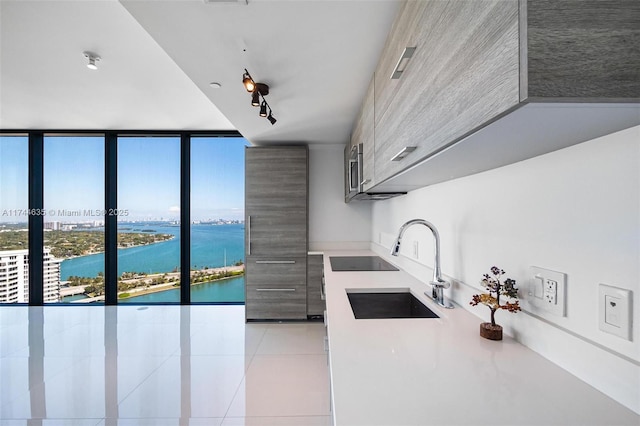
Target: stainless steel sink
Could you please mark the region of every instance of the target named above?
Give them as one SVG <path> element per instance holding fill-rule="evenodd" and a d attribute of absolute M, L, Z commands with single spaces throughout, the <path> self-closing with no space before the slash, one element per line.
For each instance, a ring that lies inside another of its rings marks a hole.
<path fill-rule="evenodd" d="M 405 318 L 440 318 L 418 299 L 407 289 L 385 289 L 387 290 L 373 289 L 369 290 L 363 289 L 347 289 L 347 296 L 356 319 L 382 319 Z"/>

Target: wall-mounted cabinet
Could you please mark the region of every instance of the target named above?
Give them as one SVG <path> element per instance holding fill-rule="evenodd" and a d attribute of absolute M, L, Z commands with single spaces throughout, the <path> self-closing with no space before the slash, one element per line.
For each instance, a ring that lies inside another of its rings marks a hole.
<path fill-rule="evenodd" d="M 406 46 L 398 46 L 394 37 L 383 52 L 383 56 L 397 57 L 395 61 L 382 61 L 376 73 L 375 168 L 380 182 L 401 171 L 409 164 L 432 153 L 451 140 L 459 137 L 509 109 L 518 102 L 518 2 L 492 1 L 457 1 L 425 1 L 409 2 L 402 11 L 394 30 L 411 33 Z M 399 79 L 393 81 L 390 77 L 405 47 L 416 47 L 415 51 Z M 391 160 L 406 147 L 416 147 L 414 151 L 402 160 Z M 418 27 L 406 30 L 407 20 Z"/>
<path fill-rule="evenodd" d="M 373 91 L 373 131 L 374 183 L 368 189 L 379 191 L 404 191 L 506 165 L 640 124 L 640 58 L 637 54 L 640 31 L 636 21 L 640 15 L 640 2 L 633 0 L 421 0 L 404 2 L 389 35 L 375 73 L 373 86 L 368 91 L 353 135 L 359 135 L 370 126 L 364 111 L 370 109 L 370 96 Z M 406 147 L 414 147 L 414 151 L 398 161 L 397 156 Z M 403 59 L 405 48 L 415 48 L 411 59 Z"/>

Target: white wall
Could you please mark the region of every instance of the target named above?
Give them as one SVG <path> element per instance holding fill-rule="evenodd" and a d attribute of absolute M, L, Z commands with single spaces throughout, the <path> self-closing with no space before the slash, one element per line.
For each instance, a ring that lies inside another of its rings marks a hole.
<path fill-rule="evenodd" d="M 344 199 L 344 145 L 318 145 L 309 145 L 309 246 L 311 250 L 336 249 L 354 249 L 369 248 L 371 224 L 371 209 L 369 203 L 353 203 L 345 204 Z"/>
<path fill-rule="evenodd" d="M 522 287 L 529 276 L 529 267 L 535 265 L 567 274 L 567 317 L 540 314 L 497 312 L 497 320 L 509 333 L 528 346 L 640 414 L 640 126 L 626 130 L 545 155 L 498 169 L 413 191 L 405 196 L 375 203 L 372 208 L 372 248 L 381 254 L 386 254 L 401 224 L 412 218 L 423 218 L 433 223 L 440 231 L 442 251 L 442 272 L 456 283 L 450 294 L 460 306 L 488 321 L 489 308 L 468 306 L 471 295 L 481 289 L 479 282 L 482 275 L 493 265 L 503 268 Z M 598 326 L 598 283 L 604 283 L 633 291 L 633 342 L 599 331 Z M 431 235 L 425 227 L 412 227 L 405 235 L 400 265 L 419 278 L 428 281 L 433 254 Z M 418 241 L 418 259 L 413 261 L 413 241 Z"/>

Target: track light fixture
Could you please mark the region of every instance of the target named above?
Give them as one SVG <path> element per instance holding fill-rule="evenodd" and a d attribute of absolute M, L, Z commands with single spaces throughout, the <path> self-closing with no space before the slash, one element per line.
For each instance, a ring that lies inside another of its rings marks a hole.
<path fill-rule="evenodd" d="M 246 90 L 252 94 L 251 103 L 252 106 L 256 107 L 260 106 L 260 110 L 259 115 L 262 117 L 266 117 L 272 125 L 276 123 L 277 120 L 273 117 L 271 108 L 264 97 L 269 94 L 269 85 L 262 83 L 256 83 L 245 68 L 243 76 L 243 84 Z M 259 101 L 261 97 L 263 101 Z M 267 109 L 269 110 L 267 115 Z"/>

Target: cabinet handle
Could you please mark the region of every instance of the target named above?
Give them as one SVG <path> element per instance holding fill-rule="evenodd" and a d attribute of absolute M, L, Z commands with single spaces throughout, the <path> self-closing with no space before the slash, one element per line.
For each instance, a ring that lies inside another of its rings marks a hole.
<path fill-rule="evenodd" d="M 350 155 L 350 159 L 356 159 L 357 155 L 358 146 L 356 145 L 355 145 L 351 148 Z"/>
<path fill-rule="evenodd" d="M 261 292 L 294 292 L 297 290 L 294 288 L 257 288 L 256 291 Z"/>
<path fill-rule="evenodd" d="M 393 157 L 392 156 L 391 161 L 401 161 L 411 153 L 416 150 L 416 146 L 406 146 L 399 152 Z"/>
<path fill-rule="evenodd" d="M 321 283 L 321 300 L 326 300 L 325 284 L 325 280 L 323 275 Z"/>
<path fill-rule="evenodd" d="M 406 47 L 403 52 L 398 61 L 389 79 L 399 79 L 406 68 L 409 61 L 412 57 L 416 49 L 415 45 L 414 47 Z"/>
<path fill-rule="evenodd" d="M 248 237 L 248 255 L 251 255 L 251 217 L 249 214 L 248 217 L 247 229 Z"/>
<path fill-rule="evenodd" d="M 254 263 L 259 264 L 294 264 L 297 262 L 294 260 L 258 260 Z"/>
<path fill-rule="evenodd" d="M 371 179 L 364 179 L 361 183 L 361 185 L 365 185 L 371 182 Z"/>

